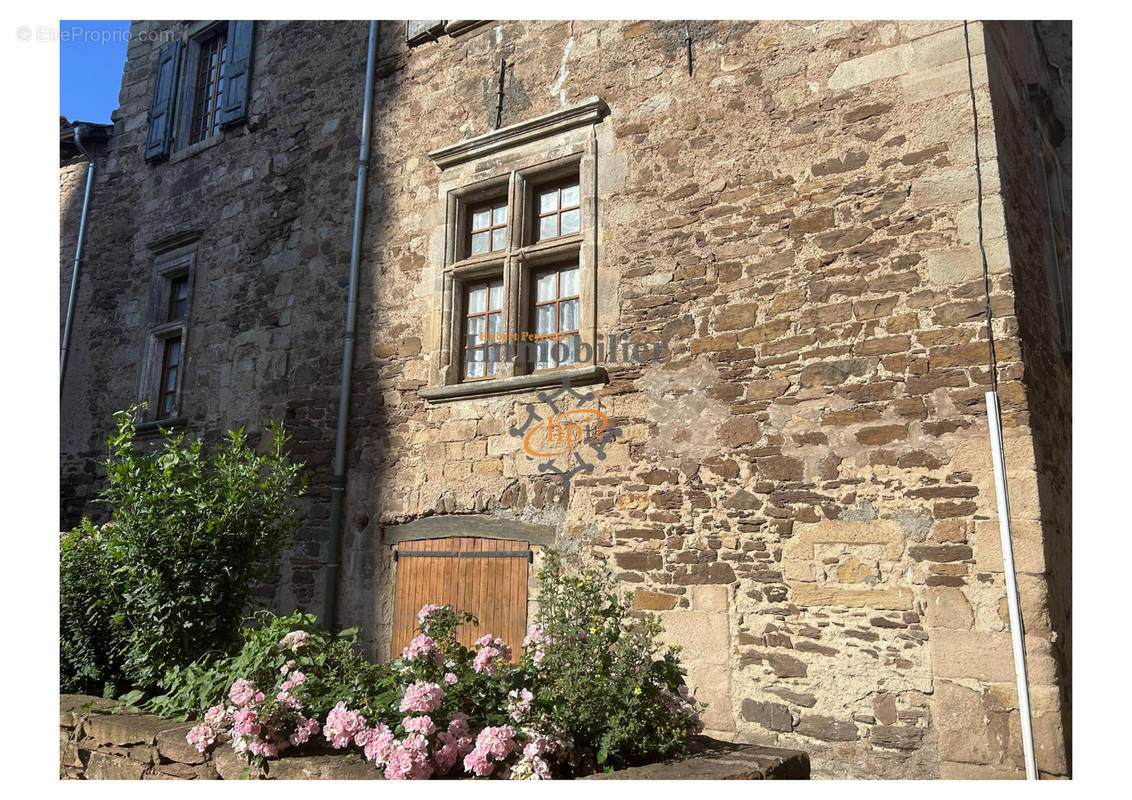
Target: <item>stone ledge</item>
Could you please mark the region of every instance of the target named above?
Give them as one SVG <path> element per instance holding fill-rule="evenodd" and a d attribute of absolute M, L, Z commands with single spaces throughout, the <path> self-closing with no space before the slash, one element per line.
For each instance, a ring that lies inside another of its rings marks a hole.
<path fill-rule="evenodd" d="M 801 751 L 727 742 L 696 736 L 690 748 L 691 756 L 687 759 L 663 762 L 606 773 L 594 774 L 583 779 L 642 780 L 725 780 L 810 779 L 809 755 Z"/>
<path fill-rule="evenodd" d="M 496 130 L 450 146 L 431 151 L 427 154 L 441 170 L 472 160 L 485 157 L 510 148 L 585 125 L 596 124 L 608 113 L 608 107 L 601 98 L 593 95 L 579 104 Z"/>
<path fill-rule="evenodd" d="M 82 695 L 60 695 L 60 775 L 65 778 L 107 780 L 171 779 L 280 780 L 383 780 L 382 773 L 358 757 L 323 752 L 289 755 L 256 768 L 224 745 L 202 755 L 182 741 L 189 725 L 139 713 L 109 714 L 113 701 Z M 699 780 L 809 779 L 810 767 L 808 755 L 800 751 L 732 743 L 701 736 L 692 739 L 689 758 L 589 776 L 594 779 Z"/>

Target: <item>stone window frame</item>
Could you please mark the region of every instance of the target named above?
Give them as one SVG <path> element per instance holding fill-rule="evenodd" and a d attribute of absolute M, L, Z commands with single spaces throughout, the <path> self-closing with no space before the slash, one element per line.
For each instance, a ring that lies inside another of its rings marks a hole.
<path fill-rule="evenodd" d="M 175 162 L 211 148 L 225 139 L 227 128 L 223 125 L 218 133 L 208 135 L 196 142 L 191 142 L 192 120 L 195 103 L 196 83 L 202 44 L 222 30 L 227 31 L 228 20 L 195 21 L 187 30 L 184 39 L 186 43 L 184 60 L 177 85 L 177 95 L 175 101 L 175 124 L 171 148 L 170 161 Z"/>
<path fill-rule="evenodd" d="M 190 323 L 193 302 L 199 233 L 193 232 L 187 235 L 181 234 L 151 245 L 150 250 L 154 257 L 150 282 L 149 321 L 139 377 L 137 401 L 147 403 L 143 423 L 137 426 L 140 433 L 154 432 L 159 428 L 171 429 L 185 427 L 186 419 L 182 413 L 184 378 L 188 366 Z M 163 414 L 160 407 L 164 354 L 167 341 L 177 338 L 181 340 L 179 365 L 177 374 L 172 413 Z M 171 289 L 179 278 L 187 279 L 187 296 L 184 315 L 178 319 L 169 319 Z"/>
<path fill-rule="evenodd" d="M 577 105 L 428 153 L 442 171 L 439 194 L 445 205 L 444 243 L 437 274 L 441 298 L 439 359 L 430 378 L 431 385 L 418 391 L 423 400 L 434 403 L 479 396 L 505 394 L 558 385 L 567 377 L 574 386 L 606 381 L 606 371 L 595 362 L 598 206 L 597 199 L 597 126 L 609 111 L 601 98 L 592 97 Z M 504 359 L 495 378 L 463 381 L 463 296 L 466 283 L 501 276 L 504 282 L 503 335 L 515 343 L 523 332 L 533 331 L 531 283 L 534 271 L 571 264 L 579 266 L 579 340 L 590 345 L 590 361 L 535 372 L 530 364 Z M 580 186 L 581 232 L 536 243 L 532 219 L 537 219 L 535 189 L 576 175 Z M 508 201 L 507 249 L 473 256 L 465 255 L 471 208 L 505 195 Z"/>

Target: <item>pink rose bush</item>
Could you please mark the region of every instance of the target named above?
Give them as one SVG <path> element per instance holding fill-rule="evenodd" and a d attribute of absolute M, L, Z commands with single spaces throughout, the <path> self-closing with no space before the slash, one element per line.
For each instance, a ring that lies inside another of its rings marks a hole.
<path fill-rule="evenodd" d="M 202 752 L 222 741 L 254 760 L 278 758 L 286 750 L 323 740 L 337 751 L 355 750 L 389 780 L 420 780 L 449 777 L 518 780 L 541 780 L 582 775 L 611 765 L 618 767 L 678 754 L 687 737 L 703 731 L 702 706 L 684 684 L 675 651 L 658 643 L 656 620 L 627 620 L 627 610 L 605 584 L 589 576 L 559 580 L 556 613 L 528 627 L 519 659 L 505 640 L 488 632 L 466 646 L 459 639 L 476 618 L 447 606 L 424 605 L 418 614 L 419 629 L 397 659 L 378 667 L 363 660 L 328 662 L 320 653 L 333 636 L 316 628 L 275 633 L 261 645 L 272 652 L 266 662 L 254 658 L 255 673 L 232 681 L 225 702 L 208 709 L 203 720 L 190 730 L 185 740 Z"/>
<path fill-rule="evenodd" d="M 276 758 L 286 749 L 306 743 L 320 728 L 318 721 L 303 715 L 303 700 L 292 691 L 305 682 L 305 675 L 295 671 L 267 694 L 245 679 L 238 679 L 231 684 L 228 694 L 231 704 L 213 706 L 206 713 L 203 721 L 192 728 L 186 736 L 186 741 L 202 753 L 219 741 L 228 740 L 236 753 L 245 753 L 258 759 Z"/>

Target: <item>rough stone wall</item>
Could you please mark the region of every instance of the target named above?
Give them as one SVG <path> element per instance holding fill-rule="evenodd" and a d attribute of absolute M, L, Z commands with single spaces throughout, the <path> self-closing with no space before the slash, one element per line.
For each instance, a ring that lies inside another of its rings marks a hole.
<path fill-rule="evenodd" d="M 361 623 L 373 653 L 388 654 L 394 566 L 380 528 L 432 514 L 479 514 L 551 524 L 570 558 L 606 560 L 642 608 L 660 613 L 670 640 L 684 644 L 690 682 L 711 706 L 706 722 L 717 737 L 806 749 L 817 777 L 1018 776 L 1021 763 L 983 393 L 989 382 L 976 228 L 973 129 L 961 22 L 695 23 L 693 76 L 687 75 L 682 24 L 589 22 L 497 22 L 408 50 L 399 24 L 387 24 L 382 38 L 353 395 L 340 608 L 343 624 Z M 119 258 L 104 261 L 107 281 L 86 297 L 88 344 L 102 376 L 72 387 L 83 449 L 64 450 L 65 483 L 103 436 L 110 409 L 128 404 L 132 389 L 108 377 L 134 369 L 146 323 L 124 326 L 124 307 L 141 302 L 150 269 L 145 243 L 183 228 L 205 227 L 191 316 L 185 400 L 190 432 L 206 434 L 284 414 L 315 488 L 308 528 L 281 576 L 276 605 L 317 608 L 341 340 L 364 24 L 262 24 L 258 33 L 250 124 L 190 158 L 152 167 L 141 164 L 152 50 L 131 46 L 107 180 L 121 180 L 118 221 L 99 235 L 120 238 Z M 669 343 L 670 360 L 654 365 L 609 365 L 610 382 L 596 392 L 618 434 L 591 475 L 575 477 L 568 492 L 527 457 L 509 427 L 521 425 L 530 396 L 511 395 L 430 405 L 417 395 L 439 371 L 439 257 L 446 218 L 438 171 L 426 152 L 492 130 L 500 57 L 506 60 L 503 126 L 600 95 L 611 112 L 595 129 L 598 174 L 597 325 L 599 332 Z M 1065 774 L 1055 659 L 1045 618 L 1047 542 L 1036 459 L 1062 455 L 1035 447 L 1014 296 L 1015 250 L 1004 221 L 999 154 L 982 25 L 969 28 L 981 132 L 985 224 L 1011 490 L 1043 771 Z"/>

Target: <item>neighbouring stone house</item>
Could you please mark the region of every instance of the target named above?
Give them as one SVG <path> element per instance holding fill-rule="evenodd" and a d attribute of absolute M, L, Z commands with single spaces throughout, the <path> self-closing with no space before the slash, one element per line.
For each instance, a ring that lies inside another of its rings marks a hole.
<path fill-rule="evenodd" d="M 1068 22 L 411 22 L 380 23 L 347 444 L 336 624 L 359 624 L 375 658 L 400 650 L 409 615 L 425 600 L 466 603 L 514 640 L 527 622 L 540 549 L 554 545 L 572 561 L 605 560 L 641 608 L 660 613 L 668 639 L 684 645 L 689 682 L 709 704 L 708 730 L 721 738 L 805 748 L 819 777 L 1020 777 L 1021 745 L 984 393 L 991 384 L 982 255 L 984 251 L 1040 769 L 1049 777 L 1070 773 L 1070 39 Z M 257 436 L 270 418 L 285 421 L 312 483 L 303 528 L 265 602 L 322 612 L 368 29 L 366 22 L 134 22 L 114 125 L 89 141 L 96 169 L 62 400 L 60 513 L 67 527 L 92 508 L 113 411 L 146 399 L 147 436 L 160 424 L 207 438 L 241 425 Z M 67 126 L 61 145 L 61 306 L 66 309 L 86 165 Z M 524 437 L 554 414 L 581 407 L 600 410 L 610 435 L 550 459 Z M 537 352 L 532 363 L 493 360 L 475 335 L 574 332 L 592 351 Z"/>

